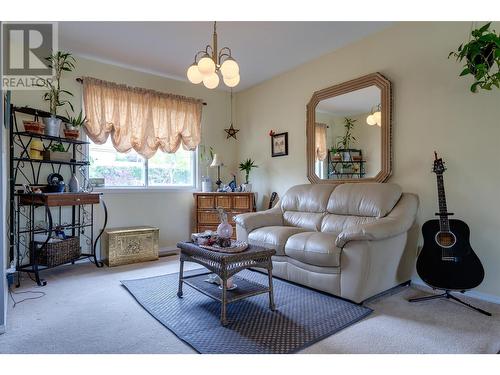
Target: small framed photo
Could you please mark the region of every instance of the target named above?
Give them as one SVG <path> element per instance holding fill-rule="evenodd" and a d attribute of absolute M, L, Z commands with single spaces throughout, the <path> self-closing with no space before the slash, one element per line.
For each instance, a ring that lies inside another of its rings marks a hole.
<path fill-rule="evenodd" d="M 272 157 L 284 156 L 288 155 L 288 132 L 283 132 L 285 133 L 281 133 L 272 135 L 272 143 L 271 145 Z"/>

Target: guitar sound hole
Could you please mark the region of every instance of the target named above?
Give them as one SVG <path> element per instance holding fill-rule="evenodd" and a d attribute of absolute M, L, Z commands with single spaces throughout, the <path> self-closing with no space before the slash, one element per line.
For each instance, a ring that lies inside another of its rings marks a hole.
<path fill-rule="evenodd" d="M 456 244 L 456 236 L 451 232 L 438 232 L 436 235 L 435 239 L 438 245 L 444 248 L 449 248 Z"/>

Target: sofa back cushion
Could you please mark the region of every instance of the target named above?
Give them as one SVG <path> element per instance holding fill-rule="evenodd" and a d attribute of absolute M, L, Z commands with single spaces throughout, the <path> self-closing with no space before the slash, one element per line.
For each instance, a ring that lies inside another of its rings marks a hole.
<path fill-rule="evenodd" d="M 305 184 L 301 185 L 297 185 L 290 188 L 281 199 L 281 208 L 283 212 L 288 211 L 311 212 L 318 213 L 322 213 L 326 211 L 327 205 L 332 192 L 335 188 L 335 185 L 323 184 Z"/>
<path fill-rule="evenodd" d="M 281 200 L 281 208 L 283 215 L 284 225 L 303 228 L 314 231 L 319 231 L 321 227 L 321 223 L 326 211 L 327 205 L 332 192 L 336 186 L 327 184 L 306 184 L 302 185 L 297 185 L 289 189 L 285 194 Z"/>
<path fill-rule="evenodd" d="M 347 183 L 338 186 L 332 193 L 327 205 L 327 212 L 338 215 L 348 215 L 380 218 L 386 216 L 394 207 L 402 195 L 402 191 L 399 185 L 392 183 Z"/>

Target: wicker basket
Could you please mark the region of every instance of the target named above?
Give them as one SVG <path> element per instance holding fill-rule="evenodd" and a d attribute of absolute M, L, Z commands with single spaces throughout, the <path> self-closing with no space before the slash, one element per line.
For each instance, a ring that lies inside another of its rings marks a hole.
<path fill-rule="evenodd" d="M 38 250 L 43 244 L 43 242 L 34 242 L 34 244 L 37 248 L 38 260 L 38 264 L 43 266 L 52 267 L 67 263 L 79 258 L 81 253 L 79 237 L 70 237 L 66 239 L 58 242 L 51 243 L 47 243 L 43 250 Z"/>

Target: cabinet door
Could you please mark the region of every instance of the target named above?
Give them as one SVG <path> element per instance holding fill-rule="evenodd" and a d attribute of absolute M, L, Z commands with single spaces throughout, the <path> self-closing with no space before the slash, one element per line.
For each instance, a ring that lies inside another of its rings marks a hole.
<path fill-rule="evenodd" d="M 232 206 L 232 197 L 228 195 L 226 196 L 220 195 L 222 196 L 216 196 L 215 203 L 216 207 L 220 207 L 224 209 L 230 209 Z"/>
<path fill-rule="evenodd" d="M 200 209 L 210 209 L 215 207 L 214 200 L 215 202 L 214 196 L 208 195 L 198 195 L 197 198 L 197 208 Z"/>
<path fill-rule="evenodd" d="M 234 209 L 251 211 L 252 209 L 252 196 L 250 195 L 242 195 L 238 196 L 234 196 L 233 199 L 234 199 L 233 206 Z"/>

